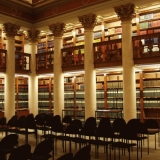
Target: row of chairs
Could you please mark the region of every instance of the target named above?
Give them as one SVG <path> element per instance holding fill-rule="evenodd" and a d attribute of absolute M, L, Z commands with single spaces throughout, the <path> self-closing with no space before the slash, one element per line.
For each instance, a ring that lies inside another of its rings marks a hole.
<path fill-rule="evenodd" d="M 129 152 L 129 160 L 130 158 L 130 148 L 134 146 L 136 146 L 137 150 L 137 160 L 138 158 L 138 153 L 139 147 L 140 145 L 141 153 L 141 158 L 142 156 L 142 142 L 146 139 L 147 139 L 148 149 L 148 155 L 149 153 L 149 135 L 155 135 L 155 138 L 157 133 L 159 134 L 159 126 L 157 122 L 153 120 L 146 120 L 146 122 L 145 123 L 141 123 L 139 119 L 131 119 L 127 124 L 124 119 L 120 118 L 121 119 L 117 119 L 112 123 L 111 124 L 110 119 L 106 118 L 102 118 L 97 127 L 94 117 L 89 117 L 91 118 L 87 119 L 83 127 L 79 128 L 79 120 L 73 120 L 65 129 L 63 123 L 60 122 L 58 123 L 53 124 L 50 130 L 50 134 L 46 134 L 41 137 L 46 138 L 44 139 L 50 138 L 54 140 L 55 140 L 55 150 L 56 148 L 57 140 L 61 140 L 62 141 L 63 151 L 66 152 L 66 143 L 68 140 L 69 144 L 69 152 L 72 152 L 72 143 L 73 141 L 76 145 L 78 143 L 79 144 L 79 148 L 81 148 L 81 145 L 95 145 L 95 156 L 98 157 L 98 149 L 100 145 L 104 146 L 104 149 L 106 153 L 106 159 L 108 159 L 108 146 L 111 146 L 110 151 L 116 148 L 121 148 L 125 149 L 127 148 Z M 151 128 L 153 129 L 154 128 L 156 130 L 150 130 Z M 134 143 L 129 142 L 134 140 Z M 156 150 L 156 145 L 155 147 Z M 156 144 L 156 140 L 155 143 Z"/>
<path fill-rule="evenodd" d="M 53 154 L 50 153 L 53 151 L 53 141 L 49 139 L 43 141 L 38 144 L 35 148 L 32 154 L 31 150 L 31 146 L 29 144 L 25 144 L 20 146 L 18 144 L 18 138 L 17 134 L 10 134 L 6 136 L 0 141 L 0 159 L 3 160 L 7 160 L 7 156 L 9 153 L 8 160 L 46 160 L 54 156 L 53 155 Z"/>

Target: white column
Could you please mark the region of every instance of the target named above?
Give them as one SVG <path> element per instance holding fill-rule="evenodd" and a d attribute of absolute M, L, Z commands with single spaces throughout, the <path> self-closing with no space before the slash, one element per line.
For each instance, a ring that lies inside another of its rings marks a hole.
<path fill-rule="evenodd" d="M 124 118 L 126 121 L 127 123 L 130 119 L 135 118 L 136 118 L 136 86 L 135 77 L 134 62 L 133 57 L 132 38 L 132 19 L 135 14 L 135 6 L 131 3 L 126 4 L 114 8 L 119 18 L 121 19 L 122 23 L 122 57 L 123 75 L 123 106 Z"/>
<path fill-rule="evenodd" d="M 85 91 L 85 119 L 86 119 L 90 117 L 95 117 L 96 103 L 96 76 L 94 66 L 93 46 L 94 35 L 93 34 L 93 29 L 95 25 L 96 21 L 96 15 L 94 14 L 89 14 L 87 15 L 79 16 L 79 20 L 82 24 L 85 30 L 84 34 L 85 38 L 84 43 L 85 43 L 84 52 L 85 56 L 84 57 L 84 61 L 85 77 L 84 81 Z"/>
<path fill-rule="evenodd" d="M 6 36 L 6 48 L 7 52 L 6 59 L 6 68 L 5 85 L 5 98 L 4 96 L 5 107 L 4 105 L 5 117 L 7 118 L 7 122 L 14 114 L 15 116 L 15 36 L 19 30 L 20 28 L 20 26 L 13 24 L 9 22 L 3 24 L 2 29 Z"/>
<path fill-rule="evenodd" d="M 35 117 L 38 113 L 38 76 L 36 74 L 36 59 L 37 47 L 38 37 L 40 33 L 40 31 L 39 30 L 31 29 L 33 30 L 28 30 L 28 34 L 30 51 L 31 55 L 30 66 L 30 71 L 31 71 L 29 75 L 28 86 L 28 94 L 29 108 L 29 112 L 33 114 L 34 114 Z"/>
<path fill-rule="evenodd" d="M 133 118 L 136 118 L 136 90 L 135 73 L 133 57 L 132 40 L 132 25 L 131 21 L 125 21 L 123 22 L 122 23 L 122 32 L 123 30 L 122 37 L 122 57 L 123 75 L 123 101 L 124 115 L 124 119 L 127 121 Z"/>
<path fill-rule="evenodd" d="M 5 101 L 4 99 L 5 105 L 4 109 L 5 113 L 5 117 L 7 118 L 7 122 L 14 114 L 15 116 L 15 40 L 14 36 L 8 36 L 6 42 L 6 48 L 7 52 L 6 61 L 6 68 L 5 85 Z"/>
<path fill-rule="evenodd" d="M 62 111 L 64 108 L 64 75 L 62 71 L 62 67 L 61 50 L 63 45 L 63 41 L 62 37 L 65 25 L 64 23 L 58 23 L 60 22 L 53 24 L 49 26 L 49 28 L 52 32 L 54 36 L 54 63 L 53 67 L 54 73 L 54 83 L 53 87 L 54 93 L 54 115 L 58 115 L 62 116 Z"/>
<path fill-rule="evenodd" d="M 85 88 L 85 119 L 92 116 L 93 117 L 95 117 L 96 103 L 96 76 L 94 66 L 93 48 L 93 30 L 85 30 L 85 34 L 84 32 L 85 38 L 85 46 L 84 50 L 85 56 L 84 62 L 85 74 L 85 80 L 84 84 Z"/>
<path fill-rule="evenodd" d="M 64 76 L 62 71 L 62 67 L 61 52 L 62 44 L 63 40 L 62 42 L 62 37 L 54 37 L 54 83 L 53 87 L 54 91 L 54 115 L 62 115 L 62 111 L 64 108 Z"/>

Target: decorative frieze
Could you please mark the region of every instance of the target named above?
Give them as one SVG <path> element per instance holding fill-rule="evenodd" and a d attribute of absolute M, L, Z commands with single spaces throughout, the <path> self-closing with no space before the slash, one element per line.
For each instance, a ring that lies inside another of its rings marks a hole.
<path fill-rule="evenodd" d="M 94 14 L 89 14 L 87 15 L 79 16 L 79 18 L 78 16 L 79 20 L 82 24 L 86 31 L 87 28 L 88 29 L 93 29 L 96 23 L 97 23 L 96 18 L 97 16 Z"/>
<path fill-rule="evenodd" d="M 118 16 L 119 19 L 123 22 L 123 21 L 127 21 L 132 20 L 133 17 L 135 17 L 135 5 L 131 3 L 129 3 L 127 4 L 115 7 L 114 8 L 115 11 Z"/>
<path fill-rule="evenodd" d="M 35 42 L 35 44 L 38 40 L 40 35 L 40 31 L 39 30 L 31 29 L 32 30 L 28 30 L 27 33 L 28 40 L 31 42 Z"/>
<path fill-rule="evenodd" d="M 20 25 L 13 24 L 9 22 L 6 23 L 5 23 L 2 25 L 2 29 L 3 31 L 6 35 L 7 36 L 13 37 L 16 36 L 16 35 L 20 29 Z"/>
<path fill-rule="evenodd" d="M 49 28 L 52 32 L 55 38 L 56 37 L 62 37 L 63 33 L 64 33 L 65 25 L 64 23 L 57 22 L 57 23 L 50 25 L 49 24 Z"/>

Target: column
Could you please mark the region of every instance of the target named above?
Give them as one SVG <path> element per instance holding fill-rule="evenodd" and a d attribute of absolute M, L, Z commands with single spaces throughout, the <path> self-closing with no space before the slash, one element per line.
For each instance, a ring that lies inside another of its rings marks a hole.
<path fill-rule="evenodd" d="M 84 33 L 85 38 L 84 43 L 85 45 L 84 50 L 85 56 L 84 60 L 85 78 L 84 87 L 85 85 L 85 119 L 92 116 L 93 117 L 95 117 L 96 103 L 96 75 L 94 67 L 94 63 L 93 48 L 93 42 L 94 38 L 93 29 L 95 25 L 96 21 L 96 15 L 94 14 L 87 14 L 89 15 L 84 15 L 79 17 L 79 20 L 82 24 L 85 30 Z"/>
<path fill-rule="evenodd" d="M 34 114 L 35 117 L 38 113 L 38 76 L 36 74 L 36 61 L 37 45 L 40 32 L 39 30 L 31 29 L 32 30 L 28 30 L 27 33 L 28 38 L 30 46 L 31 46 L 31 56 L 30 67 L 30 71 L 31 71 L 29 75 L 28 86 L 28 96 L 29 108 L 29 112 Z"/>
<path fill-rule="evenodd" d="M 63 41 L 62 37 L 65 25 L 64 23 L 56 23 L 51 25 L 50 24 L 49 28 L 52 32 L 54 36 L 54 63 L 53 67 L 54 75 L 54 83 L 53 87 L 54 93 L 54 115 L 62 115 L 62 111 L 64 108 L 64 76 L 62 70 L 61 50 L 61 49 L 63 45 Z"/>
<path fill-rule="evenodd" d="M 5 114 L 6 119 L 7 117 L 7 122 L 14 114 L 15 116 L 15 36 L 19 30 L 20 28 L 20 26 L 7 22 L 9 23 L 4 23 L 2 27 L 3 32 L 6 34 L 6 48 L 7 52 L 6 61 L 6 67 L 5 84 L 5 101 L 4 99 L 5 104 L 4 108 Z"/>
<path fill-rule="evenodd" d="M 122 23 L 122 57 L 123 75 L 123 106 L 124 118 L 126 121 L 126 122 L 133 118 L 136 118 L 136 88 L 135 73 L 133 56 L 132 39 L 132 19 L 135 15 L 135 7 L 133 4 L 129 3 L 129 4 L 119 6 L 114 8 L 118 16 Z"/>

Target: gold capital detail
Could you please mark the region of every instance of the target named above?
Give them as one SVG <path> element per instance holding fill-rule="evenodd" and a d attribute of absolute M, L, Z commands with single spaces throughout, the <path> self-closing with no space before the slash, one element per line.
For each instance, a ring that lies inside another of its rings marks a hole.
<path fill-rule="evenodd" d="M 97 23 L 96 19 L 96 15 L 94 14 L 89 14 L 87 15 L 79 16 L 79 18 L 78 16 L 79 20 L 82 24 L 86 31 L 87 28 L 88 29 L 93 29 L 96 23 Z"/>
<path fill-rule="evenodd" d="M 27 33 L 28 40 L 31 42 L 36 42 L 34 43 L 38 42 L 39 37 L 40 35 L 40 31 L 39 30 L 31 29 L 32 30 L 28 30 Z"/>
<path fill-rule="evenodd" d="M 49 24 L 49 28 L 52 32 L 55 38 L 56 37 L 62 37 L 65 27 L 65 25 L 66 24 L 62 23 L 57 22 L 57 23 L 50 25 Z"/>
<path fill-rule="evenodd" d="M 130 3 L 127 4 L 115 7 L 114 8 L 115 11 L 118 16 L 118 17 L 122 22 L 125 21 L 132 20 L 132 19 L 135 15 L 135 8 L 134 4 Z"/>
<path fill-rule="evenodd" d="M 2 26 L 2 29 L 5 34 L 6 32 L 6 36 L 12 36 L 12 37 L 16 36 L 16 35 L 18 32 L 20 28 L 20 26 L 15 24 L 13 24 L 9 22 L 6 22 L 8 23 L 4 23 Z"/>

